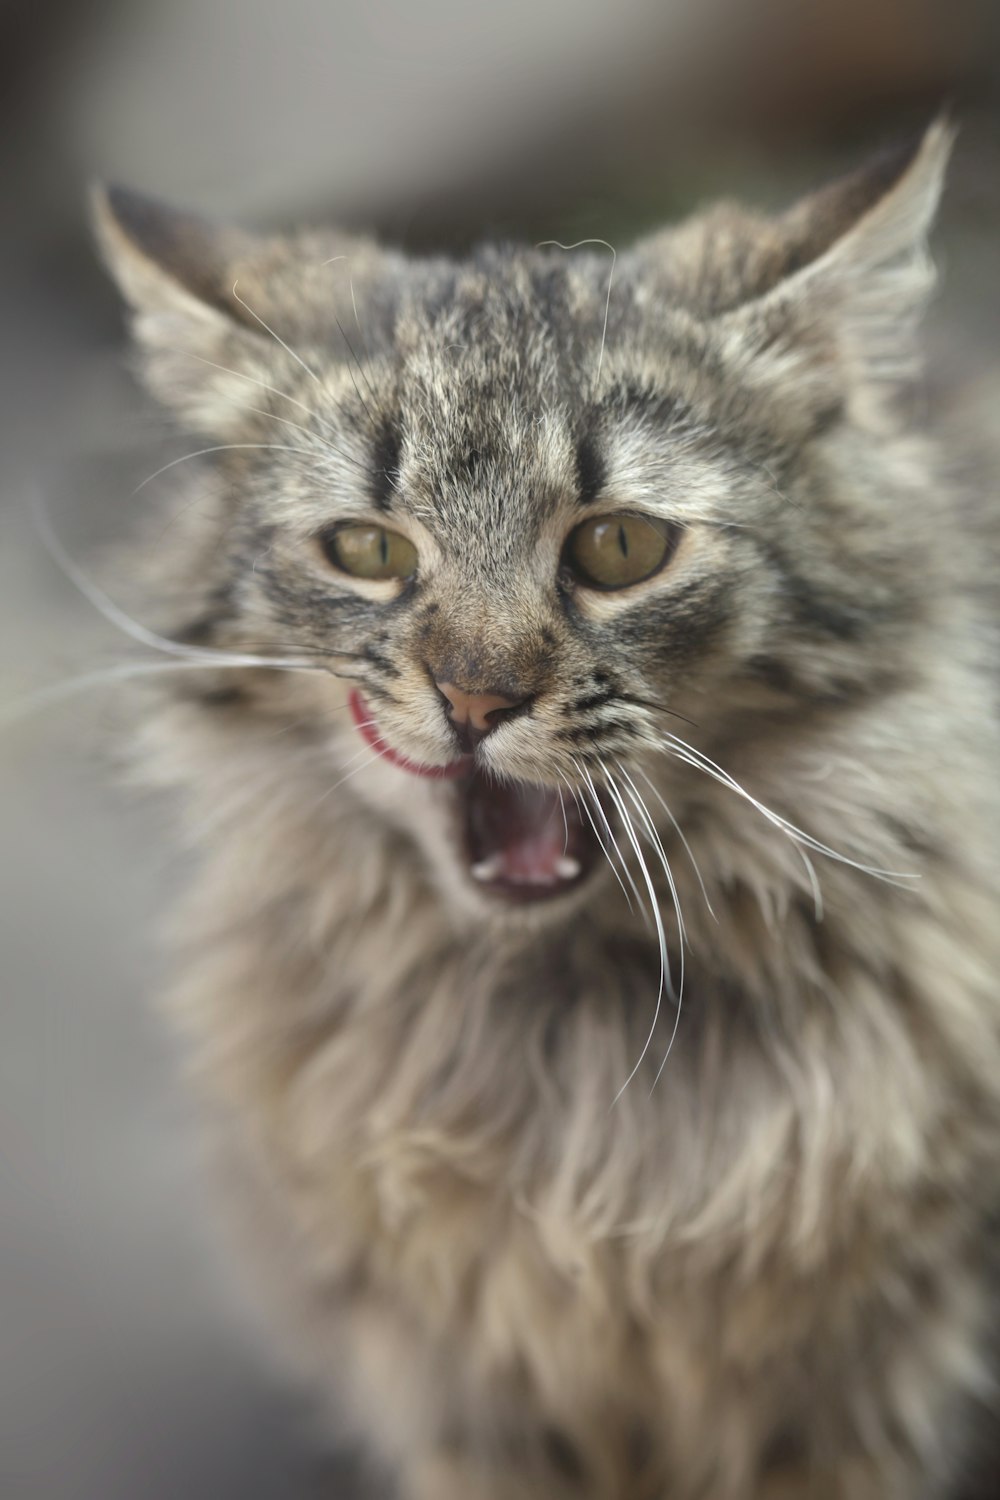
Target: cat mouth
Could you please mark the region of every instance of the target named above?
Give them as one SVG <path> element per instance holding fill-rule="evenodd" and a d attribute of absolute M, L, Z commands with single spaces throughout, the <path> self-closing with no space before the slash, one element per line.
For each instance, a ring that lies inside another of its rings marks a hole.
<path fill-rule="evenodd" d="M 475 770 L 457 789 L 464 805 L 464 846 L 470 876 L 481 888 L 510 899 L 525 902 L 551 898 L 578 886 L 593 869 L 598 849 L 593 831 L 584 822 L 575 800 L 568 802 L 557 790 L 538 783 L 500 782 Z"/>
<path fill-rule="evenodd" d="M 410 760 L 391 748 L 380 735 L 368 703 L 356 690 L 351 693 L 350 708 L 356 726 L 366 742 L 388 762 L 413 776 L 452 781 L 459 847 L 470 879 L 484 892 L 521 904 L 550 899 L 580 886 L 595 868 L 601 849 L 592 825 L 585 818 L 577 799 L 545 784 L 499 779 L 478 767 L 474 755 L 465 755 L 443 767 L 424 766 Z"/>

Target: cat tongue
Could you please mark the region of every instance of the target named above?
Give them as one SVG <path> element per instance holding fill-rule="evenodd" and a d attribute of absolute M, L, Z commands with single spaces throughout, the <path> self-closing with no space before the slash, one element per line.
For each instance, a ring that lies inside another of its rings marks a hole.
<path fill-rule="evenodd" d="M 521 783 L 501 784 L 476 774 L 466 785 L 466 833 L 471 875 L 478 883 L 524 898 L 555 894 L 581 878 L 589 851 L 587 839 L 575 803 L 564 807 L 557 792 L 549 788 Z"/>

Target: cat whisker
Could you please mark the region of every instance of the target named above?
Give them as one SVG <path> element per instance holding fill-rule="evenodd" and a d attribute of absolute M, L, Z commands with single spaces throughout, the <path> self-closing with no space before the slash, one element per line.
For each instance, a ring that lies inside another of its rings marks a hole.
<path fill-rule="evenodd" d="M 748 458 L 751 463 L 766 476 L 772 491 L 779 500 L 795 509 L 801 510 L 801 504 L 784 493 L 779 486 L 772 470 L 768 464 L 760 460 L 755 461 Z"/>
<path fill-rule="evenodd" d="M 566 784 L 577 806 L 589 823 L 599 846 L 614 876 L 622 891 L 630 912 L 635 911 L 628 891 L 619 873 L 604 837 L 599 830 L 592 814 L 584 791 L 576 789 L 567 777 Z M 598 802 L 598 809 L 607 827 L 607 821 Z"/>
<path fill-rule="evenodd" d="M 342 777 L 326 790 L 313 806 L 313 812 L 338 789 L 361 771 L 369 768 L 377 761 L 384 758 L 385 751 L 376 750 L 369 754 L 366 760 Z M 346 765 L 351 766 L 362 755 L 371 751 L 371 747 L 366 745 L 363 750 L 349 760 Z"/>
<path fill-rule="evenodd" d="M 568 854 L 569 834 L 568 821 L 562 789 L 557 787 L 557 792 L 561 814 L 564 825 L 564 844 L 563 855 L 564 857 Z"/>
<path fill-rule="evenodd" d="M 638 813 L 643 832 L 659 857 L 661 861 L 675 905 L 682 948 L 682 964 L 683 962 L 683 946 L 687 941 L 674 878 L 661 838 L 647 807 L 631 776 L 619 760 L 614 763 L 619 774 L 625 781 L 628 794 Z"/>
<path fill-rule="evenodd" d="M 338 317 L 336 317 L 337 326 L 351 355 L 358 367 L 358 371 L 365 383 L 374 403 L 378 404 L 377 396 L 370 383 L 365 370 L 343 328 Z M 353 283 L 353 279 L 350 275 L 348 279 L 355 322 L 366 358 L 370 364 L 371 357 L 361 328 Z M 337 254 L 322 262 L 321 267 L 323 268 L 348 259 L 345 254 Z M 366 410 L 368 410 L 355 383 L 355 388 Z"/>
<path fill-rule="evenodd" d="M 328 670 L 318 663 L 279 658 L 245 657 L 218 661 L 182 660 L 118 663 L 51 684 L 5 706 L 0 713 L 0 724 L 7 726 L 46 708 L 80 695 L 89 689 L 113 683 L 174 672 L 256 668 L 264 668 L 292 672 L 318 672 Z"/>
<path fill-rule="evenodd" d="M 287 647 L 279 641 L 266 640 L 262 642 L 251 640 L 239 641 L 239 649 L 250 653 L 264 654 L 273 649 L 286 650 L 290 655 L 294 649 L 296 656 L 343 660 L 365 660 L 364 653 L 347 651 L 328 646 L 318 646 L 307 644 L 293 644 Z M 223 654 L 229 649 L 225 647 L 205 649 L 216 649 Z"/>
<path fill-rule="evenodd" d="M 766 820 L 779 829 L 794 843 L 879 880 L 905 888 L 905 883 L 920 879 L 918 874 L 890 871 L 871 866 L 850 857 L 816 839 L 768 807 L 708 757 L 675 735 L 667 733 L 663 748 L 677 759 L 701 771 L 712 779 L 729 788 L 755 808 Z"/>
<path fill-rule="evenodd" d="M 276 668 L 287 670 L 331 671 L 325 663 L 305 659 L 308 653 L 286 658 L 201 647 L 161 635 L 131 617 L 86 574 L 68 553 L 55 533 L 42 501 L 38 498 L 32 508 L 33 519 L 38 536 L 53 562 L 91 605 L 114 627 L 139 644 L 179 659 L 176 665 L 213 667 Z M 338 653 L 330 650 L 329 657 L 336 658 Z"/>
<path fill-rule="evenodd" d="M 672 811 L 659 791 L 644 770 L 637 768 L 638 774 L 644 779 L 664 811 L 683 846 L 691 863 L 707 909 L 715 921 L 719 920 L 711 904 L 701 872 L 689 843 Z"/>
<path fill-rule="evenodd" d="M 622 702 L 631 705 L 644 708 L 653 712 L 665 714 L 678 719 L 696 728 L 700 727 L 697 722 L 681 713 L 653 700 L 625 692 L 618 692 L 615 697 Z"/>
<path fill-rule="evenodd" d="M 796 845 L 800 857 L 803 862 L 810 885 L 813 899 L 814 915 L 817 923 L 822 921 L 824 906 L 821 887 L 815 867 L 806 850 Z"/>
<path fill-rule="evenodd" d="M 601 767 L 605 784 L 617 808 L 627 836 L 634 852 L 647 888 L 658 940 L 660 960 L 660 975 L 653 1016 L 647 1036 L 636 1062 L 612 1102 L 612 1107 L 618 1102 L 640 1068 L 652 1042 L 661 1010 L 664 991 L 671 987 L 669 957 L 664 926 L 652 879 L 625 803 L 611 774 L 602 763 Z"/>
<path fill-rule="evenodd" d="M 592 777 L 587 768 L 574 760 L 577 770 L 587 781 L 594 808 L 601 820 L 609 841 L 617 856 L 623 872 L 640 910 L 645 920 L 645 909 L 644 902 L 619 845 L 603 807 Z M 629 901 L 630 909 L 634 909 Z"/>
<path fill-rule="evenodd" d="M 261 742 L 268 743 L 292 732 L 303 725 L 317 719 L 326 719 L 334 714 L 348 711 L 353 706 L 349 703 L 342 703 L 314 709 L 307 713 L 297 717 L 270 734 L 261 737 Z M 365 720 L 358 728 L 375 727 L 375 720 Z"/>
<path fill-rule="evenodd" d="M 158 651 L 192 660 L 230 660 L 229 654 L 173 640 L 151 630 L 128 615 L 95 583 L 84 572 L 67 552 L 55 533 L 43 503 L 39 497 L 33 506 L 32 513 L 37 534 L 52 559 L 67 578 L 98 612 L 113 625 L 139 644 L 152 648 Z"/>
<path fill-rule="evenodd" d="M 600 245 L 610 251 L 612 259 L 609 273 L 599 356 L 594 385 L 595 396 L 599 388 L 608 328 L 612 284 L 617 256 L 615 248 L 606 240 L 594 237 L 580 240 L 568 245 L 553 239 L 540 242 L 536 248 L 555 246 L 565 251 L 571 251 L 586 245 Z"/>
<path fill-rule="evenodd" d="M 256 377 L 231 367 L 223 365 L 186 349 L 171 348 L 168 352 L 193 359 L 207 366 L 255 385 L 297 407 L 323 427 L 330 431 L 334 431 L 327 420 L 299 399 Z"/>
<path fill-rule="evenodd" d="M 130 498 L 133 498 L 148 485 L 175 466 L 188 461 L 220 452 L 242 450 L 277 451 L 287 454 L 304 454 L 314 460 L 317 455 L 315 449 L 300 448 L 278 443 L 231 443 L 211 446 L 182 455 L 164 464 L 143 480 L 133 490 Z"/>
<path fill-rule="evenodd" d="M 268 556 L 274 550 L 274 540 L 262 551 L 255 555 L 252 565 L 251 572 L 251 577 L 256 575 L 258 566 L 262 560 Z"/>
<path fill-rule="evenodd" d="M 237 291 L 239 282 L 237 278 L 232 287 L 232 296 L 279 345 L 316 383 L 322 387 L 323 383 L 318 375 L 275 331 L 249 304 Z"/>
<path fill-rule="evenodd" d="M 304 424 L 246 403 L 238 403 L 242 409 L 295 428 L 320 444 L 322 448 L 355 468 L 362 473 L 367 473 L 364 463 L 330 442 L 326 437 L 313 433 Z"/>
<path fill-rule="evenodd" d="M 679 975 L 674 1026 L 665 1052 L 652 1084 L 650 1092 L 655 1088 L 672 1050 L 678 1031 L 684 993 L 687 938 L 678 888 L 661 839 L 644 801 L 627 770 L 620 763 L 616 762 L 619 771 L 626 781 L 628 793 L 635 804 L 647 837 L 659 856 L 672 897 L 677 921 L 679 938 Z"/>
<path fill-rule="evenodd" d="M 172 527 L 193 509 L 207 500 L 211 499 L 211 489 L 195 494 L 190 501 L 180 507 L 174 512 L 158 534 L 152 544 L 153 549 L 159 548 Z"/>

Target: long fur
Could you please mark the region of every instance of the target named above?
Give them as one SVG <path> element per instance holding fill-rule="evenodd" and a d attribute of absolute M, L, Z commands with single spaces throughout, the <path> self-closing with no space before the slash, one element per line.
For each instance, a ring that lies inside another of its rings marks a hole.
<path fill-rule="evenodd" d="M 105 251 L 135 309 L 148 380 L 189 431 L 241 446 L 216 454 L 138 579 L 171 639 L 322 663 L 328 672 L 196 669 L 159 678 L 137 718 L 137 762 L 146 781 L 179 789 L 179 831 L 198 867 L 176 923 L 180 975 L 171 998 L 225 1146 L 230 1180 L 294 1355 L 415 1500 L 587 1495 L 599 1500 L 944 1500 L 963 1476 L 989 1386 L 992 1292 L 989 1238 L 1000 1156 L 1000 1024 L 994 623 L 975 506 L 906 411 L 919 311 L 931 285 L 924 240 L 940 191 L 949 133 L 935 126 L 922 143 L 771 221 L 720 208 L 619 255 L 610 297 L 606 253 L 488 248 L 466 262 L 410 262 L 368 244 L 319 234 L 255 243 L 113 192 L 97 208 Z M 344 711 L 351 682 L 361 682 L 387 740 L 415 761 L 446 762 L 450 732 L 427 683 L 426 662 L 532 693 L 533 712 L 489 736 L 478 753 L 495 776 L 551 784 L 607 819 L 638 896 L 608 872 L 546 908 L 511 911 L 474 887 L 456 854 L 450 783 L 416 780 L 363 746 Z M 659 515 L 684 528 L 676 559 L 661 575 L 620 595 L 556 589 L 562 539 L 581 516 L 619 505 Z M 414 539 L 427 565 L 415 594 L 333 578 L 313 539 L 333 518 L 372 514 Z M 662 950 L 640 906 L 655 891 L 670 974 L 654 1021 Z"/>

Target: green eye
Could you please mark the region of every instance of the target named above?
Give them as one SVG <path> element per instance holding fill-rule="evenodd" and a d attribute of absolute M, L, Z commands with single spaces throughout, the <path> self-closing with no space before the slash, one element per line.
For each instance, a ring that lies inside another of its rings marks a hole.
<path fill-rule="evenodd" d="M 672 551 L 675 541 L 675 530 L 664 523 L 633 515 L 619 514 L 595 517 L 581 524 L 570 534 L 565 555 L 572 569 L 583 582 L 591 586 L 609 590 L 623 588 L 649 577 L 663 565 Z"/>
<path fill-rule="evenodd" d="M 382 526 L 360 523 L 337 525 L 319 538 L 325 555 L 333 565 L 351 576 L 372 580 L 409 579 L 417 571 L 417 550 L 407 538 Z"/>

